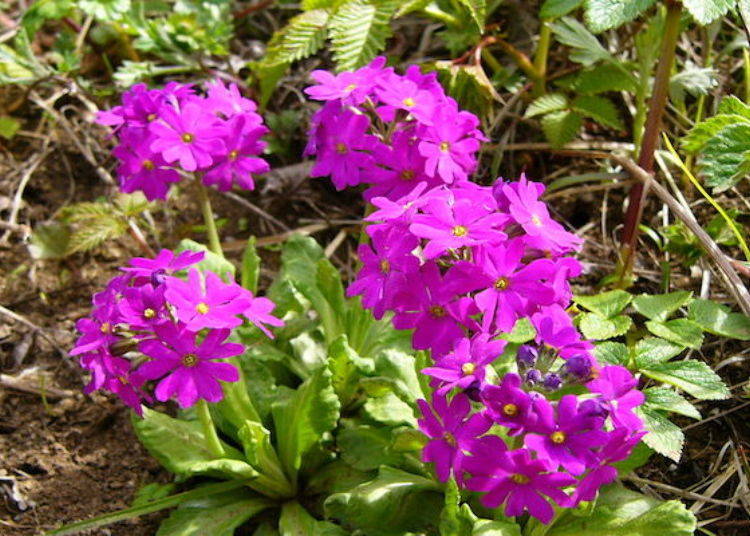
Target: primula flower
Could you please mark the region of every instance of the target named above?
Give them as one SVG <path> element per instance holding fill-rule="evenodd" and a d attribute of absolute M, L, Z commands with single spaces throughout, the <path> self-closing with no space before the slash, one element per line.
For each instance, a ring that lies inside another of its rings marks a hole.
<path fill-rule="evenodd" d="M 141 365 L 137 372 L 144 378 L 150 380 L 160 380 L 154 392 L 158 401 L 165 401 L 175 396 L 180 406 L 184 408 L 191 407 L 201 398 L 209 402 L 219 402 L 224 396 L 219 380 L 227 382 L 236 382 L 240 378 L 237 369 L 229 363 L 217 361 L 241 354 L 245 348 L 239 344 L 222 342 L 231 334 L 229 329 L 211 330 L 200 343 L 196 343 L 197 334 L 188 330 L 183 326 L 178 327 L 171 324 L 166 324 L 155 329 L 157 339 L 149 339 L 139 343 L 139 351 L 153 359 Z"/>
<path fill-rule="evenodd" d="M 106 350 L 118 340 L 114 332 L 115 327 L 119 319 L 119 315 L 114 311 L 114 307 L 100 307 L 93 311 L 90 317 L 81 318 L 76 323 L 76 329 L 81 335 L 76 342 L 74 348 L 70 351 L 70 355 L 74 356 L 97 351 L 101 349 Z"/>
<path fill-rule="evenodd" d="M 259 139 L 269 130 L 264 126 L 250 126 L 245 116 L 237 116 L 229 121 L 226 126 L 228 134 L 224 139 L 223 152 L 215 154 L 215 166 L 207 171 L 203 176 L 203 182 L 207 185 L 215 185 L 219 191 L 229 191 L 235 182 L 242 189 L 253 190 L 255 185 L 252 175 L 268 172 L 270 167 L 266 161 L 255 155 L 261 154 L 267 144 Z"/>
<path fill-rule="evenodd" d="M 644 394 L 636 389 L 638 381 L 624 366 L 606 366 L 599 371 L 596 378 L 586 384 L 589 390 L 600 395 L 610 413 L 614 425 L 624 427 L 631 431 L 640 431 L 643 426 L 641 419 L 633 412 L 634 408 L 642 405 L 645 400 Z"/>
<path fill-rule="evenodd" d="M 124 271 L 135 278 L 152 282 L 155 286 L 163 283 L 165 276 L 170 275 L 185 269 L 202 261 L 205 256 L 204 252 L 196 252 L 187 250 L 175 255 L 173 251 L 166 249 L 162 249 L 154 259 L 137 257 L 130 260 L 130 266 L 121 268 Z"/>
<path fill-rule="evenodd" d="M 259 125 L 262 120 L 255 112 L 257 107 L 254 101 L 242 96 L 237 85 L 233 83 L 227 86 L 221 80 L 217 79 L 206 84 L 207 94 L 206 105 L 214 111 L 223 114 L 226 118 L 231 118 L 235 116 L 255 117 Z"/>
<path fill-rule="evenodd" d="M 499 386 L 487 384 L 482 388 L 480 396 L 487 409 L 488 415 L 497 423 L 509 429 L 509 435 L 513 436 L 521 434 L 535 424 L 537 417 L 533 411 L 532 396 L 521 388 L 521 379 L 519 375 L 514 373 L 507 373 L 503 378 Z"/>
<path fill-rule="evenodd" d="M 452 473 L 460 483 L 463 475 L 461 466 L 465 455 L 465 451 L 470 451 L 477 438 L 487 432 L 493 423 L 483 413 L 475 413 L 470 416 L 471 405 L 467 396 L 463 394 L 456 395 L 449 403 L 445 397 L 439 394 L 434 394 L 431 406 L 424 400 L 417 401 L 423 417 L 418 421 L 420 428 L 430 439 L 422 452 L 422 461 L 434 463 L 437 476 L 441 482 L 446 482 Z"/>
<path fill-rule="evenodd" d="M 313 99 L 326 101 L 339 100 L 345 105 L 357 105 L 362 103 L 377 82 L 379 77 L 389 71 L 383 70 L 386 60 L 383 56 L 375 58 L 369 65 L 352 72 L 347 71 L 334 75 L 327 71 L 321 70 L 312 71 L 310 75 L 318 84 L 304 89 L 305 93 Z"/>
<path fill-rule="evenodd" d="M 487 508 L 496 508 L 505 503 L 505 515 L 511 517 L 520 516 L 526 511 L 532 516 L 547 524 L 554 518 L 554 511 L 547 498 L 551 499 L 561 507 L 570 506 L 570 498 L 560 489 L 571 485 L 576 482 L 575 478 L 563 472 L 549 472 L 546 461 L 541 459 L 532 459 L 528 450 L 521 449 L 500 453 L 495 457 L 468 458 L 465 463 L 466 469 L 475 475 L 466 482 L 469 490 L 487 492 L 480 500 Z"/>
<path fill-rule="evenodd" d="M 584 404 L 579 404 L 578 399 L 575 395 L 564 395 L 556 405 L 556 415 L 552 404 L 543 398 L 534 399 L 534 410 L 538 418 L 524 440 L 525 446 L 535 451 L 539 458 L 553 462 L 553 468 L 561 466 L 574 475 L 582 475 L 587 467 L 596 464 L 597 458 L 592 449 L 602 446 L 609 439 L 607 434 L 602 428 L 605 419 L 591 414 Z"/>
<path fill-rule="evenodd" d="M 440 176 L 442 180 L 449 184 L 467 179 L 469 173 L 473 171 L 476 166 L 476 153 L 479 149 L 481 136 L 476 130 L 479 122 L 474 115 L 457 111 L 455 106 L 446 105 L 436 108 L 430 126 L 421 127 L 418 134 L 420 139 L 419 148 L 420 153 L 427 159 L 425 170 L 428 176 Z"/>
<path fill-rule="evenodd" d="M 187 329 L 197 331 L 203 328 L 233 328 L 239 326 L 242 322 L 238 316 L 251 307 L 252 301 L 247 291 L 238 285 L 225 283 L 219 276 L 211 272 L 205 273 L 205 281 L 197 269 L 193 268 L 188 271 L 188 281 L 175 278 L 167 278 L 165 297 L 170 304 L 174 307 L 177 318 L 186 325 Z"/>
<path fill-rule="evenodd" d="M 271 314 L 276 305 L 270 299 L 262 297 L 254 297 L 250 294 L 251 303 L 241 314 L 264 333 L 268 338 L 274 338 L 273 334 L 265 324 L 276 327 L 281 327 L 285 325 L 284 321 L 276 317 Z"/>
<path fill-rule="evenodd" d="M 130 193 L 141 190 L 149 201 L 166 198 L 171 184 L 180 181 L 180 175 L 173 169 L 167 168 L 167 163 L 159 153 L 155 153 L 150 149 L 151 137 L 143 140 L 128 139 L 132 136 L 123 136 L 123 142 L 115 148 L 112 153 L 122 162 L 116 170 L 120 181 L 121 192 Z"/>
<path fill-rule="evenodd" d="M 432 92 L 422 89 L 413 81 L 399 75 L 393 74 L 382 78 L 376 90 L 376 95 L 381 102 L 392 110 L 378 109 L 381 116 L 392 117 L 396 109 L 404 110 L 415 117 L 419 121 L 423 123 L 430 123 L 435 107 L 439 104 Z"/>
<path fill-rule="evenodd" d="M 531 322 L 537 332 L 536 339 L 537 343 L 557 350 L 562 357 L 566 357 L 583 353 L 587 353 L 594 347 L 590 342 L 583 341 L 570 316 L 560 305 L 554 304 L 553 305 L 541 307 L 539 312 L 535 313 L 531 316 Z"/>
<path fill-rule="evenodd" d="M 421 370 L 423 374 L 433 377 L 440 388 L 435 392 L 440 395 L 444 395 L 454 388 L 465 389 L 475 385 L 480 387 L 484 383 L 486 372 L 486 366 L 502 354 L 507 342 L 502 340 L 489 340 L 489 334 L 478 334 L 472 339 L 464 338 L 459 340 L 452 352 L 439 358 L 434 365 Z"/>
<path fill-rule="evenodd" d="M 179 111 L 170 106 L 163 107 L 160 114 L 161 121 L 157 121 L 150 124 L 149 129 L 155 138 L 150 145 L 152 151 L 160 153 L 165 160 L 170 163 L 177 161 L 183 170 L 191 172 L 209 167 L 214 161 L 214 155 L 223 151 L 222 137 L 226 134 L 224 127 L 217 122 L 217 118 L 201 103 L 196 101 L 189 101 L 183 104 Z"/>
<path fill-rule="evenodd" d="M 123 299 L 118 302 L 117 306 L 122 318 L 122 322 L 128 324 L 131 330 L 141 330 L 152 329 L 155 325 L 165 321 L 166 312 L 163 286 L 154 287 L 150 283 L 141 286 L 128 288 L 123 291 Z"/>

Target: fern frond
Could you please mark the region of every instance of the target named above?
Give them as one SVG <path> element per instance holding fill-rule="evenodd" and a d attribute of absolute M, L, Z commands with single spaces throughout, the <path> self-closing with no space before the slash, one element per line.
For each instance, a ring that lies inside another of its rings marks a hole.
<path fill-rule="evenodd" d="M 355 0 L 343 4 L 332 17 L 329 26 L 329 36 L 332 42 L 332 47 L 338 70 L 343 71 L 360 67 L 372 59 L 385 48 L 386 41 L 392 34 L 390 26 L 390 20 L 400 6 L 400 2 L 392 0 Z"/>

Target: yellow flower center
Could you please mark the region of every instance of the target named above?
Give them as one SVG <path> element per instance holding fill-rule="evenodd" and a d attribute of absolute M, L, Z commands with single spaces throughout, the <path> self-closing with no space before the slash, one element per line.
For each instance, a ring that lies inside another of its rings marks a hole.
<path fill-rule="evenodd" d="M 111 324 L 109 322 L 105 322 L 100 326 L 100 330 L 102 334 L 110 333 L 112 328 Z"/>
<path fill-rule="evenodd" d="M 449 432 L 445 432 L 443 436 L 443 440 L 449 444 L 450 446 L 456 448 L 457 444 L 455 437 Z"/>
<path fill-rule="evenodd" d="M 432 316 L 436 318 L 440 318 L 445 317 L 446 313 L 445 309 L 441 306 L 434 306 L 430 307 L 429 311 Z"/>
<path fill-rule="evenodd" d="M 518 413 L 518 409 L 517 405 L 510 403 L 503 405 L 502 412 L 507 416 L 512 417 L 517 415 Z"/>
<path fill-rule="evenodd" d="M 446 141 L 442 141 L 444 142 L 441 142 L 439 147 L 442 152 L 448 152 L 450 148 L 450 143 Z"/>
<path fill-rule="evenodd" d="M 183 133 L 181 137 L 182 141 L 185 143 L 191 143 L 194 139 L 194 135 L 190 133 Z"/>
<path fill-rule="evenodd" d="M 542 222 L 541 218 L 538 215 L 534 214 L 533 214 L 531 218 L 531 221 L 535 226 L 540 227 L 543 225 Z"/>
<path fill-rule="evenodd" d="M 412 169 L 407 169 L 400 172 L 400 179 L 406 181 L 410 181 L 415 178 L 415 173 Z"/>
<path fill-rule="evenodd" d="M 462 364 L 461 369 L 463 374 L 468 376 L 474 373 L 476 369 L 476 365 L 473 363 L 469 362 Z"/>
<path fill-rule="evenodd" d="M 154 113 L 152 113 L 148 115 L 146 119 L 147 119 L 148 122 L 154 121 L 157 117 L 158 116 Z"/>
<path fill-rule="evenodd" d="M 403 105 L 410 108 L 411 107 L 415 106 L 416 102 L 411 97 L 407 97 L 409 98 L 406 98 L 402 101 Z"/>
<path fill-rule="evenodd" d="M 510 282 L 508 278 L 504 277 L 500 277 L 494 284 L 494 288 L 498 290 L 504 290 L 508 288 Z"/>
<path fill-rule="evenodd" d="M 239 155 L 238 151 L 237 150 L 233 150 L 229 152 L 228 158 L 231 162 L 232 161 L 236 160 Z"/>
<path fill-rule="evenodd" d="M 206 303 L 202 302 L 201 302 L 196 305 L 195 310 L 200 314 L 204 315 L 208 313 L 209 311 L 209 307 Z"/>
<path fill-rule="evenodd" d="M 388 260 L 387 259 L 383 259 L 380 263 L 380 271 L 385 274 L 389 273 L 390 271 L 390 264 Z"/>
<path fill-rule="evenodd" d="M 156 167 L 152 160 L 148 159 L 147 159 L 142 162 L 142 167 L 147 170 L 152 170 Z"/>
<path fill-rule="evenodd" d="M 555 431 L 557 432 L 553 432 L 550 436 L 551 441 L 556 444 L 560 444 L 564 443 L 566 439 L 566 435 L 564 432 L 560 431 Z"/>
<path fill-rule="evenodd" d="M 148 319 L 153 319 L 156 315 L 156 311 L 155 311 L 151 308 L 146 308 L 143 313 L 143 316 Z"/>
<path fill-rule="evenodd" d="M 357 88 L 357 85 L 352 83 L 347 86 L 346 85 L 345 91 L 350 92 Z"/>
<path fill-rule="evenodd" d="M 119 376 L 118 379 L 122 385 L 126 385 L 129 384 L 129 381 L 127 377 L 125 376 Z"/>
<path fill-rule="evenodd" d="M 192 354 L 187 354 L 182 357 L 181 361 L 182 365 L 189 368 L 193 367 L 198 364 L 198 359 L 196 355 Z"/>
<path fill-rule="evenodd" d="M 348 149 L 346 145 L 342 143 L 337 143 L 335 147 L 336 152 L 339 154 L 343 155 L 348 153 Z"/>
<path fill-rule="evenodd" d="M 515 474 L 511 476 L 511 479 L 514 483 L 522 485 L 527 484 L 530 482 L 530 478 L 524 475 L 520 474 Z"/>
<path fill-rule="evenodd" d="M 463 237 L 467 235 L 468 233 L 468 229 L 464 226 L 460 225 L 456 225 L 452 230 L 452 234 L 456 237 Z"/>

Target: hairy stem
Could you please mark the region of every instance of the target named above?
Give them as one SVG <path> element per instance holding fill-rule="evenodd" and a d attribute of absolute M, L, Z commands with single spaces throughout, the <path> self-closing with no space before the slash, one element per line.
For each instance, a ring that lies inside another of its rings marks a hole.
<path fill-rule="evenodd" d="M 199 203 L 203 217 L 209 242 L 209 249 L 214 253 L 223 257 L 223 253 L 210 202 L 207 189 L 203 184 L 200 177 L 196 177 L 195 182 L 197 186 Z"/>
<path fill-rule="evenodd" d="M 655 152 L 659 139 L 663 115 L 667 102 L 670 76 L 675 57 L 681 14 L 681 3 L 671 0 L 668 4 L 660 58 L 656 73 L 653 93 L 650 103 L 643 137 L 641 143 L 638 163 L 639 167 L 650 173 L 654 171 Z M 643 183 L 639 182 L 632 187 L 629 196 L 629 203 L 624 223 L 621 248 L 621 258 L 618 277 L 619 285 L 623 286 L 631 277 L 638 235 L 638 229 L 642 216 L 646 190 Z"/>
<path fill-rule="evenodd" d="M 221 458 L 225 456 L 225 451 L 220 441 L 207 403 L 204 399 L 200 399 L 196 405 L 196 411 L 203 429 L 204 436 L 206 441 L 206 445 L 212 455 L 216 458 Z"/>
<path fill-rule="evenodd" d="M 538 97 L 546 94 L 546 85 L 547 67 L 552 31 L 550 21 L 544 18 L 541 23 L 539 42 L 535 53 L 533 65 L 538 78 L 535 79 L 533 90 L 533 96 Z"/>

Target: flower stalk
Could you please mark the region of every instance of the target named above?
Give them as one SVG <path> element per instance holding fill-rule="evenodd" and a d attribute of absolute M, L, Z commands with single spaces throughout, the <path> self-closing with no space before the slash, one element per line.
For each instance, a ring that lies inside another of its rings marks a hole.
<path fill-rule="evenodd" d="M 217 433 L 216 428 L 213 422 L 207 402 L 203 399 L 200 399 L 196 405 L 196 411 L 202 427 L 207 447 L 212 456 L 216 458 L 222 458 L 225 456 L 225 452 Z"/>

